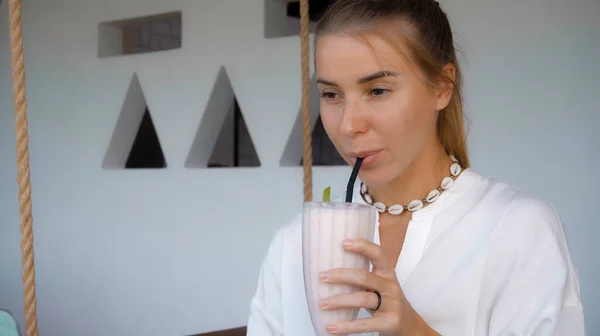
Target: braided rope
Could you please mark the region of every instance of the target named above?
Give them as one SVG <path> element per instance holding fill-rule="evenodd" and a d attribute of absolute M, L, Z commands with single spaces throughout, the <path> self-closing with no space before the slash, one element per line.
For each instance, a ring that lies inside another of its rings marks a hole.
<path fill-rule="evenodd" d="M 310 71 L 310 65 L 309 22 L 309 0 L 300 0 L 300 22 L 301 26 L 300 30 L 301 50 L 302 86 L 302 105 L 303 127 L 303 172 L 304 194 L 304 201 L 311 201 L 313 197 L 312 192 L 313 187 L 312 182 L 312 143 L 311 124 Z"/>
<path fill-rule="evenodd" d="M 36 309 L 36 297 L 33 238 L 32 221 L 31 192 L 29 158 L 28 141 L 28 125 L 23 45 L 21 11 L 21 0 L 8 0 L 11 45 L 13 92 L 13 96 L 15 108 L 14 112 L 16 125 L 16 145 L 18 172 L 17 180 L 19 189 L 20 217 L 21 223 L 22 280 L 24 289 L 25 318 L 26 322 L 25 329 L 27 336 L 37 336 L 38 332 Z"/>

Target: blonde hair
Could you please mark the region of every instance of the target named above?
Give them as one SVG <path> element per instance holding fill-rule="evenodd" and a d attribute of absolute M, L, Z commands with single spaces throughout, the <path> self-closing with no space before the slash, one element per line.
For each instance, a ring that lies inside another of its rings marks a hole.
<path fill-rule="evenodd" d="M 453 86 L 452 96 L 448 106 L 438 113 L 437 126 L 437 135 L 443 147 L 448 154 L 453 154 L 463 167 L 470 167 L 468 154 L 463 112 L 461 71 L 458 62 L 449 20 L 437 1 L 431 0 L 336 0 L 322 15 L 317 25 L 315 35 L 315 44 L 324 34 L 343 32 L 358 35 L 368 31 L 376 33 L 390 42 L 419 69 L 429 83 L 433 85 L 441 80 L 451 82 Z M 455 69 L 454 79 L 443 69 L 447 64 L 452 64 Z M 392 42 L 399 39 L 406 43 L 402 46 Z M 390 24 L 399 29 L 388 29 Z"/>

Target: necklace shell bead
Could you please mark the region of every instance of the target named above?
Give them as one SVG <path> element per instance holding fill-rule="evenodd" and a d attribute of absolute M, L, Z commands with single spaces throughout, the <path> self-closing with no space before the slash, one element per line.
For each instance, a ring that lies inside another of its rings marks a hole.
<path fill-rule="evenodd" d="M 381 213 L 387 212 L 392 215 L 399 215 L 406 211 L 414 212 L 423 209 L 426 204 L 431 204 L 438 200 L 442 192 L 451 188 L 454 184 L 456 177 L 458 177 L 463 170 L 454 155 L 449 155 L 453 163 L 450 167 L 450 176 L 444 177 L 440 183 L 440 186 L 436 189 L 431 190 L 424 199 L 417 199 L 413 200 L 406 205 L 396 204 L 388 207 L 381 201 L 374 201 L 371 195 L 369 194 L 367 185 L 361 182 L 360 193 L 366 203 L 373 206 Z"/>

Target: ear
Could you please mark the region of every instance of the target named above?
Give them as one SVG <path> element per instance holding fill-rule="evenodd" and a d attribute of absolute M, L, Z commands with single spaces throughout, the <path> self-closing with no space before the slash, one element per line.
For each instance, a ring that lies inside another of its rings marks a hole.
<path fill-rule="evenodd" d="M 456 67 L 450 63 L 445 65 L 439 78 L 437 87 L 436 92 L 436 110 L 440 111 L 447 107 L 452 97 L 454 89 L 454 82 L 456 78 Z"/>

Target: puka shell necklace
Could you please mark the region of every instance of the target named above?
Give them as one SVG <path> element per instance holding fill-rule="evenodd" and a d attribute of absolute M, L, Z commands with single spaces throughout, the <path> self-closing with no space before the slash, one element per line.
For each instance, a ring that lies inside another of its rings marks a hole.
<path fill-rule="evenodd" d="M 406 210 L 412 212 L 420 210 L 424 207 L 426 203 L 434 203 L 439 197 L 444 190 L 447 190 L 452 187 L 456 178 L 462 172 L 462 168 L 458 162 L 454 155 L 449 155 L 453 163 L 450 167 L 450 176 L 445 177 L 441 182 L 439 187 L 430 191 L 424 199 L 417 199 L 413 200 L 406 205 L 397 204 L 387 207 L 383 202 L 379 201 L 374 202 L 372 196 L 368 193 L 368 189 L 367 185 L 361 182 L 360 193 L 365 202 L 373 206 L 381 213 L 386 212 L 393 215 L 400 215 Z"/>

